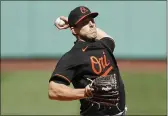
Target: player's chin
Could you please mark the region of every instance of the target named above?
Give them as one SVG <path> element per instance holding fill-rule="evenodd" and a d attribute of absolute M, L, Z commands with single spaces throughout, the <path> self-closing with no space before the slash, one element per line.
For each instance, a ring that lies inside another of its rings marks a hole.
<path fill-rule="evenodd" d="M 97 34 L 96 33 L 92 33 L 94 34 L 91 34 L 89 38 L 93 40 L 95 40 L 97 38 Z"/>

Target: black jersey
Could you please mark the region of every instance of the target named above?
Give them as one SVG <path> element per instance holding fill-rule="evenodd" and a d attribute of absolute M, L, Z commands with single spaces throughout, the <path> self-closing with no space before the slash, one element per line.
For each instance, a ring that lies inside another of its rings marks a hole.
<path fill-rule="evenodd" d="M 50 81 L 52 80 L 56 82 L 61 83 L 68 85 L 72 82 L 74 88 L 86 88 L 84 87 L 90 83 L 91 82 L 87 79 L 89 78 L 93 80 L 94 79 L 98 76 L 105 76 L 114 73 L 118 74 L 118 80 L 120 83 L 120 101 L 119 108 L 120 110 L 124 110 L 125 104 L 125 98 L 124 85 L 120 75 L 118 67 L 115 59 L 113 55 L 109 53 L 108 49 L 103 45 L 101 41 L 107 45 L 111 50 L 113 53 L 115 46 L 114 42 L 111 38 L 107 37 L 104 37 L 103 39 L 95 41 L 96 42 L 87 42 L 77 41 L 70 51 L 63 55 L 57 64 L 55 70 L 54 70 L 52 75 Z M 92 103 L 86 99 L 82 99 L 80 100 L 81 106 L 81 112 L 85 112 L 90 106 L 91 108 Z M 115 114 L 119 112 L 117 109 L 111 109 L 113 112 Z M 94 114 L 96 111 L 95 109 Z"/>

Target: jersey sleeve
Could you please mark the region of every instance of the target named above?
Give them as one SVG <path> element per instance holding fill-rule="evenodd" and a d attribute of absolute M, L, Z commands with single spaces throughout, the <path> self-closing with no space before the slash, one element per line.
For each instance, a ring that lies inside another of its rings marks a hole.
<path fill-rule="evenodd" d="M 52 81 L 63 84 L 67 85 L 71 85 L 70 84 L 75 75 L 75 69 L 77 64 L 75 64 L 75 62 L 73 58 L 68 55 L 64 55 L 58 62 L 53 72 L 49 81 L 49 82 Z"/>
<path fill-rule="evenodd" d="M 115 45 L 115 43 L 112 37 L 105 37 L 100 40 L 102 41 L 113 51 L 114 51 Z"/>

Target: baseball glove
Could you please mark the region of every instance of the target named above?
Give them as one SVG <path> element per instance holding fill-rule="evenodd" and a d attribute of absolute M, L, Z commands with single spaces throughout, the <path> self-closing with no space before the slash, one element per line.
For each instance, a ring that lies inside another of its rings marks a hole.
<path fill-rule="evenodd" d="M 87 85 L 85 89 L 85 93 L 88 98 L 89 101 L 97 103 L 106 105 L 111 106 L 116 106 L 117 103 L 118 105 L 119 99 L 119 90 L 116 74 L 112 74 L 112 75 L 105 76 L 101 76 L 94 79 L 91 83 L 92 84 Z"/>

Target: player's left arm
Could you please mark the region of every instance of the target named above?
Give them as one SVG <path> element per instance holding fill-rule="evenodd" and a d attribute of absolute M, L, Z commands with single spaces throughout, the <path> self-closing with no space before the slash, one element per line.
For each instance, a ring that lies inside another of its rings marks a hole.
<path fill-rule="evenodd" d="M 108 37 L 112 39 L 114 42 L 113 38 L 101 29 L 99 28 L 97 28 L 97 38 L 95 38 L 99 40 L 105 38 L 103 37 Z"/>
<path fill-rule="evenodd" d="M 103 43 L 105 43 L 110 47 L 113 52 L 115 47 L 115 42 L 113 38 L 105 32 L 99 28 L 97 28 L 97 38 L 95 39 L 100 40 L 105 42 Z"/>

